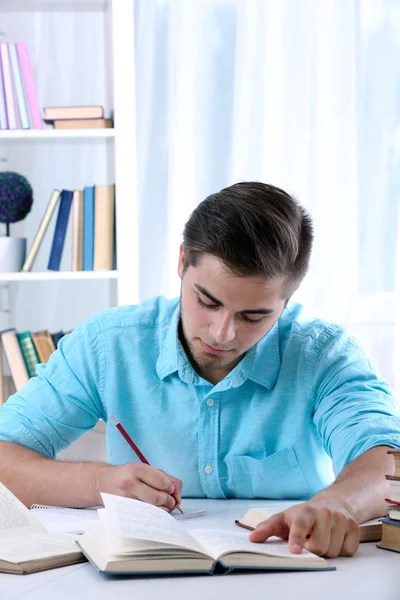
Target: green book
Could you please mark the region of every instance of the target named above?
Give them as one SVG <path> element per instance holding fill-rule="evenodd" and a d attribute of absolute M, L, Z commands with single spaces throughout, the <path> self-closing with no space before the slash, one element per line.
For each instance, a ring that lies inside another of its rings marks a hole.
<path fill-rule="evenodd" d="M 30 378 L 36 375 L 36 365 L 40 363 L 36 350 L 33 343 L 31 335 L 29 331 L 26 331 L 21 333 L 17 333 L 18 340 L 27 369 Z"/>

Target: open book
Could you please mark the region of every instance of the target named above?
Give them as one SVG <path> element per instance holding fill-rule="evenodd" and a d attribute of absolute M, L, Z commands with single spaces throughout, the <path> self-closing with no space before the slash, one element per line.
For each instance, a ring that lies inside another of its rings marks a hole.
<path fill-rule="evenodd" d="M 17 573 L 31 573 L 52 568 L 83 562 L 85 559 L 76 543 L 77 536 L 63 533 L 49 533 L 39 521 L 4 485 L 0 483 L 0 572 Z"/>
<path fill-rule="evenodd" d="M 254 530 L 258 524 L 272 516 L 274 513 L 267 510 L 253 508 L 248 510 L 240 520 L 235 521 L 236 525 L 250 530 Z M 360 524 L 360 542 L 373 542 L 380 541 L 382 536 L 382 524 L 380 519 L 374 519 Z"/>
<path fill-rule="evenodd" d="M 326 570 L 334 568 L 324 559 L 305 551 L 298 555 L 289 553 L 287 542 L 279 540 L 258 544 L 250 542 L 246 532 L 209 529 L 186 529 L 170 515 L 156 507 L 135 500 L 103 493 L 102 497 L 105 508 L 98 511 L 100 522 L 98 526 L 80 536 L 78 543 L 87 558 L 99 571 L 111 574 L 123 573 L 138 574 L 193 573 L 224 573 L 234 569 L 313 570 Z"/>

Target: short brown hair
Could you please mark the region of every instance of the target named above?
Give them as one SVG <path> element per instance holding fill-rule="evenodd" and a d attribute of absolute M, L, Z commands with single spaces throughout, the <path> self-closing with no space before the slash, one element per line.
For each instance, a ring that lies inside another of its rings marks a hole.
<path fill-rule="evenodd" d="M 183 243 L 185 258 L 185 269 L 189 266 L 196 266 L 202 254 L 208 254 L 217 257 L 233 272 L 241 276 L 287 277 L 286 295 L 290 296 L 298 286 L 308 270 L 313 240 L 313 228 L 311 218 L 304 208 L 290 195 L 280 188 L 259 182 L 241 182 L 225 188 L 202 201 L 192 213 L 185 226 L 183 236 Z"/>

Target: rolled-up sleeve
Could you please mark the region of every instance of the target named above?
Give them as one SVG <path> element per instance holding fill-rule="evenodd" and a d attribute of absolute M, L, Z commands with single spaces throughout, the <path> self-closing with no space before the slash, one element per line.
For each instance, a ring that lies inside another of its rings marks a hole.
<path fill-rule="evenodd" d="M 347 464 L 368 450 L 379 445 L 385 445 L 393 447 L 400 447 L 400 423 L 399 410 L 388 383 L 379 378 L 371 363 L 353 338 L 347 336 L 345 332 L 326 332 L 322 337 L 313 375 L 312 392 L 316 400 L 313 419 L 326 450 L 332 460 L 334 470 L 336 477 Z"/>
<path fill-rule="evenodd" d="M 104 383 L 105 371 L 100 344 L 100 334 L 96 320 L 93 318 L 78 327 L 70 334 L 60 340 L 58 348 L 52 355 L 48 363 L 37 367 L 37 376 L 31 378 L 24 388 L 12 396 L 0 409 L 0 441 L 10 441 L 20 444 L 47 456 L 53 458 L 85 432 L 93 428 L 99 419 L 105 417 L 101 398 Z"/>

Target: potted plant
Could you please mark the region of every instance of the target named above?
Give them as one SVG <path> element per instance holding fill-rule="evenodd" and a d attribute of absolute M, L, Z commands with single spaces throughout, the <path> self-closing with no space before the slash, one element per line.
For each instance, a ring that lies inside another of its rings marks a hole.
<path fill-rule="evenodd" d="M 5 171 L 0 173 L 0 222 L 6 224 L 6 236 L 0 236 L 0 272 L 15 272 L 21 270 L 25 260 L 26 250 L 26 238 L 14 237 L 10 236 L 10 224 L 18 222 L 25 218 L 31 209 L 33 201 L 33 191 L 31 186 L 25 177 L 17 173 Z"/>

